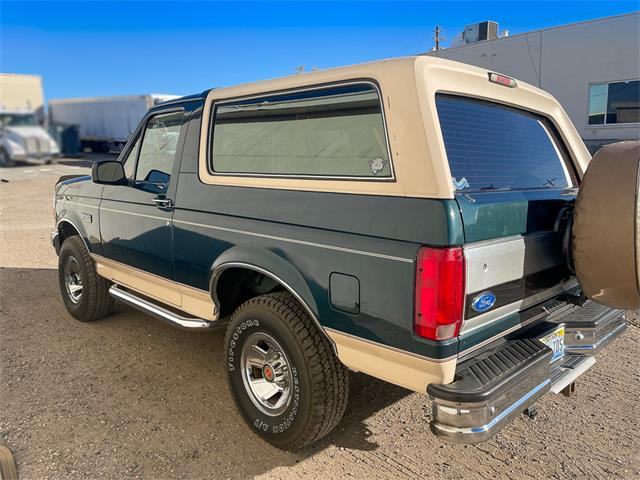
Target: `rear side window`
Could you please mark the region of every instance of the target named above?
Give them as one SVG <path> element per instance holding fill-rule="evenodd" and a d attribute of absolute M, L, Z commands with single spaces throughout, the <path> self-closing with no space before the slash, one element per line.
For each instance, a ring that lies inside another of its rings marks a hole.
<path fill-rule="evenodd" d="M 571 184 L 565 161 L 543 119 L 527 112 L 482 101 L 444 95 L 436 95 L 436 104 L 447 156 L 455 188 L 459 191 L 503 190 L 541 188 L 564 188 Z"/>
<path fill-rule="evenodd" d="M 309 90 L 260 97 L 216 104 L 214 112 L 213 140 L 211 147 L 212 168 L 215 173 L 284 176 L 352 177 L 389 178 L 392 174 L 386 139 L 382 111 L 378 91 L 373 85 L 362 83 Z"/>

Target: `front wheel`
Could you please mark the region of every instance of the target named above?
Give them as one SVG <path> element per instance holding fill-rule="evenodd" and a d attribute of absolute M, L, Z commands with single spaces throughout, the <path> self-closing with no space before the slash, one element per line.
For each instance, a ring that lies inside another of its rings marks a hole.
<path fill-rule="evenodd" d="M 348 371 L 335 356 L 329 341 L 318 329 L 296 300 L 289 293 L 279 292 L 250 299 L 238 308 L 231 319 L 225 338 L 229 386 L 240 412 L 251 429 L 261 437 L 278 448 L 290 450 L 301 448 L 314 442 L 328 434 L 341 420 L 347 405 L 349 380 Z"/>
<path fill-rule="evenodd" d="M 4 148 L 0 148 L 0 167 L 11 167 L 15 165 L 15 162 L 11 159 L 9 155 Z"/>
<path fill-rule="evenodd" d="M 94 263 L 81 238 L 76 235 L 65 239 L 60 249 L 58 270 L 59 284 L 64 304 L 69 313 L 78 320 L 85 322 L 96 320 L 107 316 L 113 308 L 114 300 L 109 293 L 109 282 L 97 274 Z"/>

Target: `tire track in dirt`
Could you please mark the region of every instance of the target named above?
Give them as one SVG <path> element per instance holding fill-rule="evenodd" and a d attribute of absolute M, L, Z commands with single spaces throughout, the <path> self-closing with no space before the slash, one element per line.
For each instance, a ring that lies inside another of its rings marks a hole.
<path fill-rule="evenodd" d="M 378 476 L 380 472 L 384 471 L 391 475 L 388 478 L 419 478 L 421 472 L 416 472 L 404 465 L 403 465 L 382 452 L 372 452 L 362 450 L 358 451 L 350 451 L 351 455 L 355 458 L 359 459 L 362 463 L 372 468 L 378 478 L 385 478 L 385 476 Z"/>

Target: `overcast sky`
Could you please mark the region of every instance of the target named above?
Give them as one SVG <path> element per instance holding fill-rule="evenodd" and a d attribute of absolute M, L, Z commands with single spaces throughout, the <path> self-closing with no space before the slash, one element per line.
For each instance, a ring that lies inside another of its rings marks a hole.
<path fill-rule="evenodd" d="M 485 20 L 494 20 L 514 34 L 546 27 L 638 11 L 639 1 L 578 1 L 422 2 L 169 2 L 41 2 L 0 0 L 0 71 L 7 73 L 29 73 L 43 76 L 46 99 L 91 96 L 146 93 L 190 94 L 215 86 L 222 86 L 292 74 L 297 66 L 324 68 L 428 51 L 433 45 L 433 29 L 437 24 L 443 29 L 445 46 L 456 37 L 465 25 Z"/>

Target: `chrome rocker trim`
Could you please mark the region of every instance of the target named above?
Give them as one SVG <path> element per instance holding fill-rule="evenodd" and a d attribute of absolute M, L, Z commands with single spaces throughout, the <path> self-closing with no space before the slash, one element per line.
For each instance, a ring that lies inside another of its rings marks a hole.
<path fill-rule="evenodd" d="M 110 295 L 126 304 L 144 312 L 172 326 L 190 330 L 207 330 L 221 325 L 221 323 L 209 321 L 194 317 L 188 317 L 182 316 L 136 295 L 128 291 L 123 290 L 116 285 L 112 285 L 109 290 Z"/>

